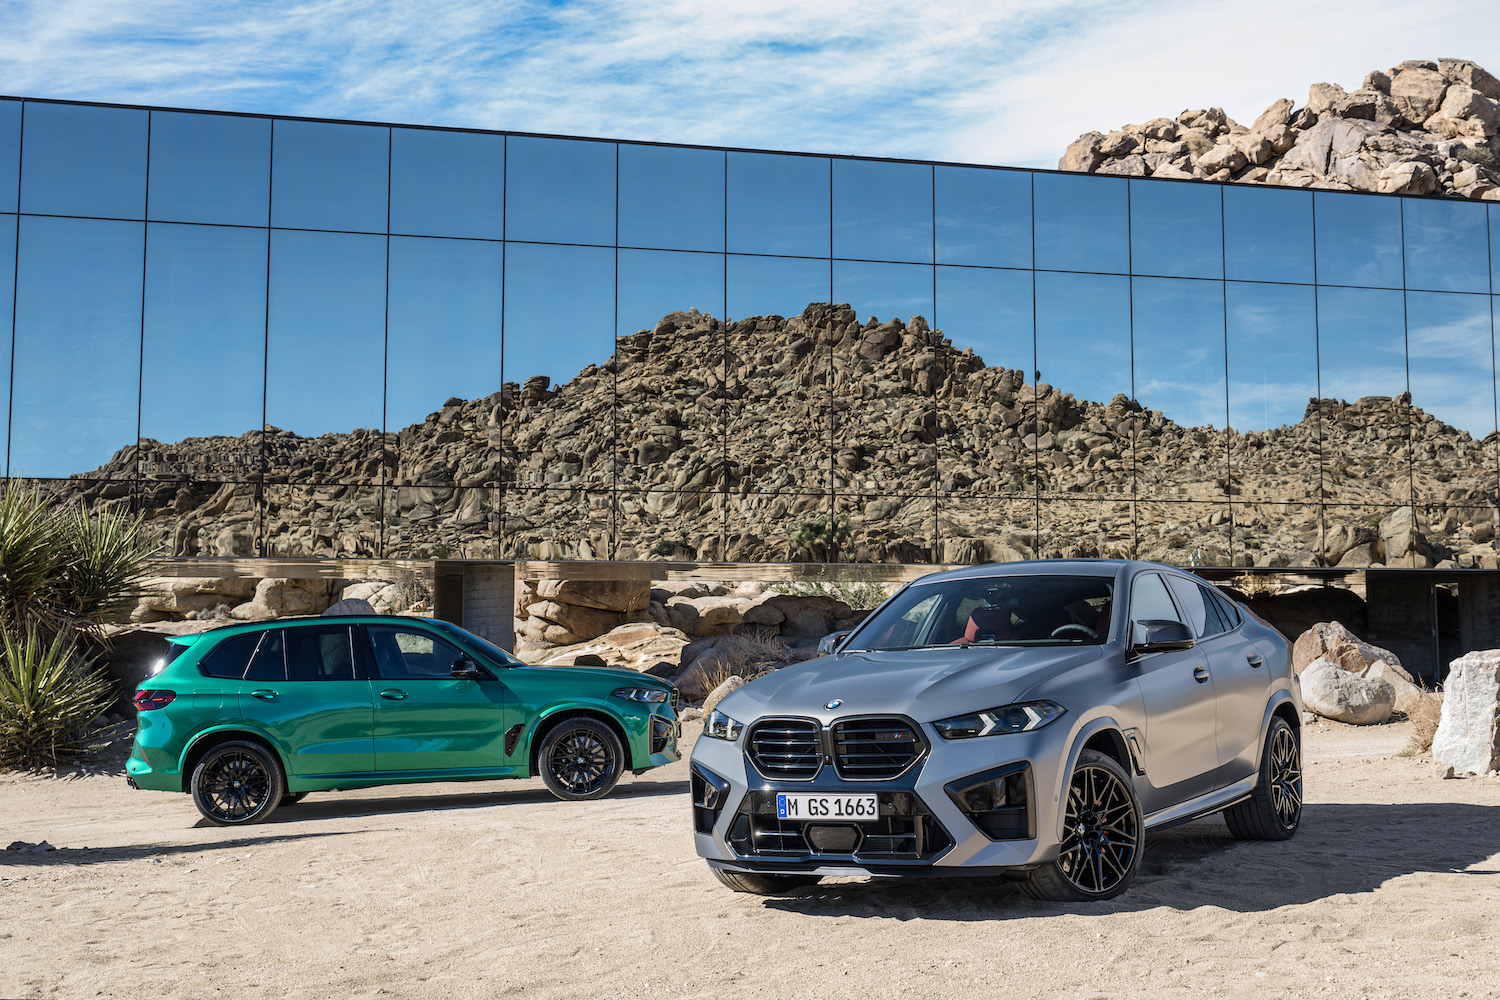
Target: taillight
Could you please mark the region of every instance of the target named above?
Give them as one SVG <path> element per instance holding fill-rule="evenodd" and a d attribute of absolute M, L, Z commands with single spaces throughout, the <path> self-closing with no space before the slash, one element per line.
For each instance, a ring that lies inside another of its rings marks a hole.
<path fill-rule="evenodd" d="M 176 698 L 176 692 L 169 690 L 157 690 L 143 689 L 135 692 L 133 699 L 134 704 L 138 711 L 144 711 L 164 708 Z"/>

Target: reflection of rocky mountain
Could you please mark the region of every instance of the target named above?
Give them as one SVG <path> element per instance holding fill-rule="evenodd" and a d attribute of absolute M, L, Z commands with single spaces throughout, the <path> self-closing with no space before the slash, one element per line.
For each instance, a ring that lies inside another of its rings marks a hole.
<path fill-rule="evenodd" d="M 387 435 L 365 430 L 307 438 L 266 428 L 267 475 L 228 485 L 189 482 L 180 470 L 217 470 L 259 450 L 261 434 L 142 444 L 142 508 L 178 555 L 252 555 L 258 531 L 273 555 L 423 556 L 463 555 L 500 557 L 603 558 L 634 558 L 973 562 L 1039 555 L 1127 555 L 1136 537 L 1143 556 L 1220 565 L 1229 559 L 1227 493 L 1238 502 L 1239 554 L 1260 565 L 1494 563 L 1495 436 L 1480 443 L 1398 398 L 1310 401 L 1305 418 L 1293 425 L 1245 434 L 1182 426 L 1120 394 L 1108 402 L 1084 401 L 954 347 L 922 319 L 860 322 L 850 307 L 813 304 L 798 317 L 754 317 L 728 325 L 698 312 L 669 314 L 653 330 L 620 339 L 616 356 L 557 387 L 538 377 L 478 400 L 452 399 L 424 422 Z M 122 485 L 78 483 L 68 489 L 92 500 L 119 494 Z M 129 477 L 135 454 L 126 448 L 97 474 Z M 1417 493 L 1429 506 L 1412 511 L 1411 455 Z M 1034 531 L 1037 490 L 1042 497 L 1040 545 Z M 1319 497 L 1332 530 L 1320 538 Z M 380 491 L 382 477 L 408 486 Z M 1383 505 L 1396 514 L 1345 505 Z"/>
<path fill-rule="evenodd" d="M 1302 108 L 1285 98 L 1274 103 L 1248 128 L 1229 119 L 1221 109 L 1187 110 L 1174 119 L 1160 118 L 1109 133 L 1088 132 L 1067 148 L 1059 169 L 1119 175 L 1209 179 L 1299 187 L 1420 194 L 1445 194 L 1493 200 L 1500 197 L 1500 181 L 1492 143 L 1500 126 L 1500 81 L 1470 60 L 1444 59 L 1438 61 L 1410 60 L 1386 72 L 1372 71 L 1353 94 L 1331 83 L 1314 83 Z"/>

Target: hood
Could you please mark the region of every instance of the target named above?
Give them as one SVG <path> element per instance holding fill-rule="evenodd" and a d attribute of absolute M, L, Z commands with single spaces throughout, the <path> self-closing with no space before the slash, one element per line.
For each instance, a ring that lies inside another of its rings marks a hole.
<path fill-rule="evenodd" d="M 1017 701 L 1040 681 L 1120 651 L 1116 644 L 1084 646 L 1022 647 L 973 646 L 901 651 L 856 651 L 815 659 L 762 676 L 725 698 L 719 708 L 744 724 L 769 715 L 795 715 L 830 721 L 837 718 L 865 714 L 902 714 L 924 723 Z M 825 705 L 836 698 L 842 702 L 835 710 L 825 709 Z"/>

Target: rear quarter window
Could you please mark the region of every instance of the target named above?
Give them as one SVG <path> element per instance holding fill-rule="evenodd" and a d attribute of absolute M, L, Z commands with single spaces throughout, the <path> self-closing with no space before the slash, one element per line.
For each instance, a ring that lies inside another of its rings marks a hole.
<path fill-rule="evenodd" d="M 229 636 L 217 643 L 199 662 L 199 672 L 208 677 L 228 679 L 243 679 L 247 667 L 264 632 L 252 632 Z"/>

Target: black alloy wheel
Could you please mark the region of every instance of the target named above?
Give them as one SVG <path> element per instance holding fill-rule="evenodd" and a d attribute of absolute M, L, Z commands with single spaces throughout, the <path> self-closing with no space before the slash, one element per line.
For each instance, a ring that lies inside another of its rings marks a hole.
<path fill-rule="evenodd" d="M 267 818 L 283 800 L 285 784 L 279 763 L 260 745 L 246 741 L 232 741 L 215 746 L 207 752 L 194 769 L 191 780 L 191 795 L 198 810 L 210 823 L 227 826 L 257 823 Z"/>
<path fill-rule="evenodd" d="M 1068 786 L 1064 833 L 1057 860 L 1035 870 L 1021 889 L 1035 898 L 1057 901 L 1084 901 L 1108 899 L 1124 891 L 1137 875 L 1142 857 L 1143 819 L 1132 783 L 1120 764 L 1099 752 L 1086 750 L 1081 753 Z"/>
<path fill-rule="evenodd" d="M 1250 796 L 1224 811 L 1225 824 L 1236 838 L 1247 840 L 1285 840 L 1293 836 L 1300 826 L 1303 803 L 1303 779 L 1299 739 L 1289 724 L 1281 717 L 1273 717 L 1267 730 L 1258 781 Z"/>
<path fill-rule="evenodd" d="M 570 800 L 584 800 L 602 797 L 615 786 L 622 774 L 624 753 L 620 740 L 606 724 L 590 718 L 567 719 L 550 731 L 542 742 L 539 752 L 541 777 L 550 791 L 559 798 Z"/>

